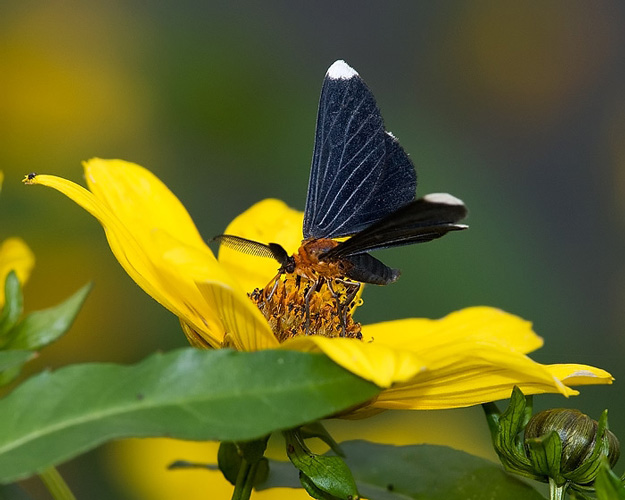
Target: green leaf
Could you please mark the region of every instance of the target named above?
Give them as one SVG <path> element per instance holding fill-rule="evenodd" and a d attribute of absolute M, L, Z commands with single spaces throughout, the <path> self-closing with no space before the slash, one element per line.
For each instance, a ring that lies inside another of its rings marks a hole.
<path fill-rule="evenodd" d="M 192 462 L 184 460 L 176 460 L 168 465 L 167 468 L 168 470 L 187 469 L 203 469 L 213 471 L 217 471 L 220 469 L 217 465 L 209 463 Z"/>
<path fill-rule="evenodd" d="M 8 339 L 8 335 L 16 324 L 23 311 L 23 297 L 20 284 L 15 271 L 10 271 L 6 278 L 5 285 L 5 302 L 0 319 L 0 347 L 4 346 Z"/>
<path fill-rule="evenodd" d="M 279 429 L 290 428 L 331 415 L 366 401 L 378 394 L 380 389 L 338 366 L 323 355 L 276 350 L 246 353 L 227 350 L 207 351 L 186 348 L 164 354 L 155 354 L 133 367 L 110 364 L 89 364 L 69 366 L 52 373 L 44 372 L 29 379 L 0 402 L 0 482 L 8 482 L 28 476 L 48 466 L 57 464 L 108 440 L 124 437 L 166 436 L 179 439 L 244 441 L 261 437 Z"/>
<path fill-rule="evenodd" d="M 63 302 L 51 308 L 34 312 L 25 317 L 14 329 L 11 340 L 7 347 L 13 349 L 22 349 L 37 350 L 49 344 L 68 331 L 92 287 L 91 282 L 83 287 Z"/>
<path fill-rule="evenodd" d="M 0 372 L 22 365 L 37 354 L 31 351 L 25 350 L 9 350 L 7 351 L 0 351 Z"/>
<path fill-rule="evenodd" d="M 505 472 L 500 466 L 489 461 L 448 447 L 430 445 L 396 446 L 371 443 L 364 441 L 350 441 L 341 443 L 341 448 L 346 454 L 345 460 L 355 479 L 360 494 L 365 498 L 379 500 L 491 500 L 495 499 L 518 500 L 545 500 L 542 496 L 528 484 Z M 279 487 L 293 487 L 297 475 L 282 463 L 272 461 L 270 465 L 270 477 L 262 488 Z"/>
<path fill-rule="evenodd" d="M 22 367 L 26 362 L 36 356 L 35 352 L 23 350 L 9 350 L 5 351 L 0 351 L 0 387 L 9 383 L 19 374 Z"/>
<path fill-rule="evenodd" d="M 31 496 L 30 496 L 16 484 L 12 484 L 10 485 L 0 485 L 0 500 L 33 500 Z"/>

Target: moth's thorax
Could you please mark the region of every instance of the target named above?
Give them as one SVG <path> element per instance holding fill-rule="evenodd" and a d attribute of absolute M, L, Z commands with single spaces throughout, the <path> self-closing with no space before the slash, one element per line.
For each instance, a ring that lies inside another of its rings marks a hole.
<path fill-rule="evenodd" d="M 304 241 L 298 250 L 293 256 L 295 263 L 295 274 L 314 281 L 318 275 L 328 278 L 340 278 L 345 277 L 345 264 L 340 261 L 327 261 L 320 258 L 324 253 L 338 245 L 338 242 L 331 239 L 320 238 L 322 239 L 309 239 Z"/>

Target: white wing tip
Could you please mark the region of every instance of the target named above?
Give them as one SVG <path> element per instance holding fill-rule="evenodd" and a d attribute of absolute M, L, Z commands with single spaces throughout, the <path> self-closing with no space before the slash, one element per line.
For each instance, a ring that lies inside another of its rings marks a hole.
<path fill-rule="evenodd" d="M 338 60 L 332 64 L 328 70 L 326 75 L 328 78 L 336 80 L 341 79 L 345 80 L 350 79 L 358 75 L 358 73 L 343 60 Z"/>
<path fill-rule="evenodd" d="M 463 206 L 464 202 L 458 198 L 450 194 L 446 193 L 431 193 L 423 197 L 423 200 L 427 202 L 442 204 L 458 206 Z"/>

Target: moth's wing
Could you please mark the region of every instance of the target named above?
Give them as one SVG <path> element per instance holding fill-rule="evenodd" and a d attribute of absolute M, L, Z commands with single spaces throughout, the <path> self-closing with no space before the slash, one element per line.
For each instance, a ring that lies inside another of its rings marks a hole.
<path fill-rule="evenodd" d="M 370 226 L 323 254 L 323 259 L 337 259 L 378 249 L 424 242 L 441 237 L 451 231 L 463 230 L 469 226 L 457 223 L 467 216 L 467 208 L 461 200 L 446 193 L 433 193 L 425 196 L 408 204 L 374 224 Z"/>
<path fill-rule="evenodd" d="M 415 199 L 416 173 L 412 163 L 396 139 L 384 129 L 384 124 L 373 95 L 359 75 L 343 61 L 337 61 L 329 69 L 324 79 L 319 106 L 313 156 L 304 217 L 303 233 L 305 238 L 334 238 L 354 234 Z"/>

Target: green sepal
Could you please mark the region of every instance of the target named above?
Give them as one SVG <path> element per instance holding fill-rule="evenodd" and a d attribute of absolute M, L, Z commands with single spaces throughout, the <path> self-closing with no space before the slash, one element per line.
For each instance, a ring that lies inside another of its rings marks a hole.
<path fill-rule="evenodd" d="M 220 443 L 217 456 L 217 460 L 218 466 L 225 478 L 227 480 L 233 485 L 235 485 L 237 477 L 243 461 L 234 442 L 225 441 Z"/>
<path fill-rule="evenodd" d="M 218 466 L 224 476 L 232 485 L 236 485 L 237 479 L 241 468 L 244 464 L 244 461 L 251 465 L 258 463 L 253 481 L 254 485 L 260 484 L 266 481 L 269 473 L 269 463 L 264 454 L 269 436 L 261 439 L 247 442 L 237 443 L 227 441 L 220 443 L 219 449 L 217 454 Z"/>
<path fill-rule="evenodd" d="M 17 323 L 23 311 L 23 297 L 20 283 L 14 270 L 10 271 L 5 280 L 5 303 L 0 318 L 0 348 L 2 348 L 8 343 L 11 338 L 10 334 L 12 330 Z"/>
<path fill-rule="evenodd" d="M 609 443 L 606 434 L 609 429 L 608 422 L 608 411 L 606 408 L 602 413 L 597 423 L 597 428 L 594 448 L 590 456 L 583 461 L 585 462 L 573 471 L 567 474 L 568 479 L 575 483 L 584 484 L 592 482 L 602 467 L 603 458 L 609 456 Z"/>
<path fill-rule="evenodd" d="M 323 456 L 312 453 L 305 445 L 302 437 L 298 431 L 284 431 L 287 447 L 287 454 L 294 466 L 320 490 L 337 498 L 347 500 L 352 500 L 359 497 L 355 481 L 349 469 L 342 458 L 338 456 Z"/>
<path fill-rule="evenodd" d="M 334 453 L 339 456 L 344 457 L 345 455 L 340 446 L 332 437 L 320 421 L 318 421 L 303 426 L 299 428 L 300 434 L 304 439 L 315 438 L 319 439 L 329 446 Z"/>
<path fill-rule="evenodd" d="M 557 485 L 562 485 L 568 481 L 561 476 L 562 442 L 559 435 L 555 430 L 540 438 L 526 439 L 527 453 L 533 466 L 533 470 L 541 475 L 550 477 L 554 479 Z"/>
<path fill-rule="evenodd" d="M 26 316 L 11 332 L 11 339 L 6 347 L 10 349 L 17 349 L 38 350 L 54 341 L 68 331 L 81 308 L 92 287 L 91 283 L 84 286 L 63 302 L 50 308 L 33 312 Z"/>
<path fill-rule="evenodd" d="M 482 408 L 485 414 L 491 437 L 493 444 L 495 444 L 497 439 L 497 435 L 499 432 L 499 421 L 501 414 L 501 412 L 496 404 L 492 402 L 482 403 Z"/>
<path fill-rule="evenodd" d="M 588 494 L 584 491 L 580 491 L 577 489 L 573 489 L 572 485 L 566 492 L 571 500 L 597 500 L 597 498 L 593 493 L 592 495 Z"/>
<path fill-rule="evenodd" d="M 255 487 L 266 482 L 268 478 L 270 470 L 269 460 L 267 458 L 263 457 L 258 463 L 253 481 L 253 486 Z"/>
<path fill-rule="evenodd" d="M 240 455 L 245 459 L 248 463 L 253 464 L 260 461 L 264 456 L 267 446 L 269 435 L 268 435 L 260 439 L 250 441 L 240 442 L 237 443 Z"/>
<path fill-rule="evenodd" d="M 502 464 L 506 470 L 534 479 L 541 480 L 540 476 L 533 473 L 530 461 L 526 455 L 524 444 L 520 434 L 531 417 L 533 401 L 531 397 L 524 396 L 521 390 L 515 386 L 511 395 L 510 402 L 506 410 L 501 414 L 495 404 L 486 404 L 482 405 L 485 412 L 495 450 L 499 457 Z"/>
<path fill-rule="evenodd" d="M 340 500 L 335 496 L 322 490 L 316 486 L 312 479 L 307 476 L 300 470 L 299 475 L 300 482 L 304 489 L 308 494 L 311 497 L 316 500 Z"/>
<path fill-rule="evenodd" d="M 523 443 L 519 436 L 527 424 L 532 414 L 532 396 L 526 397 L 519 388 L 515 386 L 512 392 L 509 405 L 505 411 L 499 418 L 500 434 L 503 436 L 506 446 L 515 448 L 522 451 Z"/>
<path fill-rule="evenodd" d="M 625 500 L 625 487 L 622 481 L 611 469 L 606 459 L 601 461 L 601 466 L 598 472 L 594 485 L 597 497 L 597 500 Z"/>

